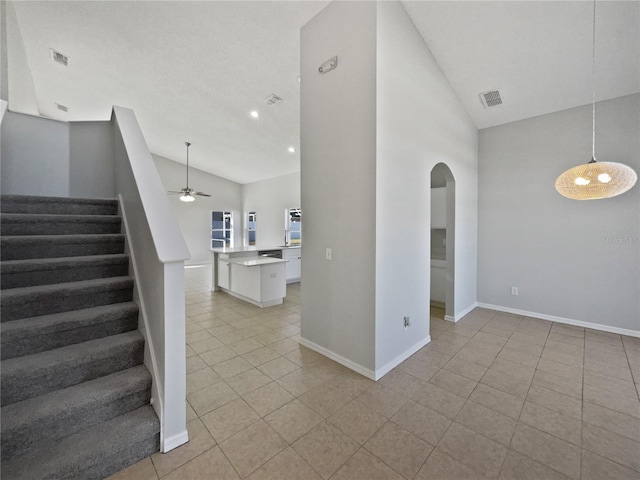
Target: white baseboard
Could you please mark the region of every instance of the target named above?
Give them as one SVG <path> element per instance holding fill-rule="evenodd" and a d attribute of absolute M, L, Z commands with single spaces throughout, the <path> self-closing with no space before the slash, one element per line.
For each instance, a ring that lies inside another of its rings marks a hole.
<path fill-rule="evenodd" d="M 414 354 L 426 345 L 431 342 L 431 338 L 429 334 L 428 336 L 421 341 L 416 344 L 408 350 L 404 352 L 382 367 L 375 370 L 375 376 L 374 380 L 378 380 L 381 378 L 394 368 L 400 364 L 408 358 Z"/>
<path fill-rule="evenodd" d="M 333 360 L 350 369 L 372 380 L 377 381 L 394 368 L 422 348 L 431 341 L 431 337 L 428 336 L 408 350 L 404 352 L 382 367 L 374 371 L 352 361 L 334 352 L 301 337 L 299 342 L 304 346 Z"/>
<path fill-rule="evenodd" d="M 186 430 L 180 433 L 164 439 L 161 451 L 162 453 L 166 453 L 188 442 L 189 440 L 188 431 Z"/>
<path fill-rule="evenodd" d="M 225 288 L 219 287 L 219 291 L 220 290 L 229 295 L 244 301 L 252 304 L 261 308 L 266 308 L 274 306 L 281 305 L 284 301 L 284 297 L 276 299 L 263 302 L 260 302 L 248 297 L 242 295 Z"/>
<path fill-rule="evenodd" d="M 551 315 L 517 309 L 479 302 L 476 306 L 493 310 L 536 318 L 555 322 L 565 324 L 623 335 L 640 338 L 640 331 L 593 323 Z"/>
<path fill-rule="evenodd" d="M 480 305 L 476 302 L 474 302 L 474 303 L 461 312 L 460 312 L 456 315 L 455 316 L 445 315 L 444 320 L 455 323 L 462 319 L 465 316 L 477 307 Z"/>
<path fill-rule="evenodd" d="M 352 361 L 342 356 L 315 343 L 301 337 L 299 341 L 302 345 L 333 360 L 350 369 L 372 380 L 376 380 L 374 371 Z"/>

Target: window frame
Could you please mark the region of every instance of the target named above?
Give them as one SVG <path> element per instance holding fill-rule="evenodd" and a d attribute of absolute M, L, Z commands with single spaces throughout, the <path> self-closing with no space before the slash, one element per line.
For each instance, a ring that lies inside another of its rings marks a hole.
<path fill-rule="evenodd" d="M 224 210 L 212 210 L 210 216 L 211 248 L 232 248 L 234 244 L 234 225 L 233 212 Z M 218 213 L 222 214 L 222 228 L 214 228 L 214 222 L 218 221 L 220 220 L 214 220 L 214 214 Z M 222 232 L 222 238 L 214 238 L 214 232 Z M 216 242 L 223 242 L 223 245 L 216 245 Z M 227 229 L 227 217 L 229 220 L 229 225 Z"/>

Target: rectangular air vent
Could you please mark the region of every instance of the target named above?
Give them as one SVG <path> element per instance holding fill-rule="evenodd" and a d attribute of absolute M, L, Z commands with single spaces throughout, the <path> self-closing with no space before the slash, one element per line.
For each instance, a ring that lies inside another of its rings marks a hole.
<path fill-rule="evenodd" d="M 274 94 L 269 95 L 264 101 L 264 103 L 270 106 L 274 105 L 282 101 L 282 98 Z"/>
<path fill-rule="evenodd" d="M 480 98 L 482 103 L 485 108 L 497 106 L 503 104 L 500 94 L 499 90 L 489 90 L 491 91 L 484 92 L 480 94 Z"/>
<path fill-rule="evenodd" d="M 57 109 L 62 111 L 64 112 L 68 112 L 68 107 L 57 103 L 55 104 L 57 108 Z"/>
<path fill-rule="evenodd" d="M 69 57 L 59 52 L 52 49 L 50 49 L 52 60 L 57 63 L 61 64 L 65 66 L 68 66 L 69 61 Z"/>

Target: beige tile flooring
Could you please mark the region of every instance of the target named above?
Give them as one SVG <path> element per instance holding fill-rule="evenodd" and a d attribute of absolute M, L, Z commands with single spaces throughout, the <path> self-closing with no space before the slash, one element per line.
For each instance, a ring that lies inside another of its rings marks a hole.
<path fill-rule="evenodd" d="M 455 325 L 442 320 L 443 311 L 432 309 L 431 343 L 375 383 L 299 345 L 300 319 L 300 285 L 290 285 L 284 305 L 261 310 L 222 293 L 209 293 L 209 268 L 187 269 L 187 417 L 190 442 L 166 454 L 156 454 L 113 476 L 111 480 L 194 479 L 307 480 L 430 479 L 453 480 L 494 478 L 505 479 L 639 479 L 640 473 L 640 340 L 477 308 Z"/>

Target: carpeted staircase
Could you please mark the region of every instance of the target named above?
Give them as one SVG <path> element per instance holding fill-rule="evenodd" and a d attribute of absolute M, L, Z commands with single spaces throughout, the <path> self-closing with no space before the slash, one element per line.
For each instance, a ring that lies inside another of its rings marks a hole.
<path fill-rule="evenodd" d="M 59 198 L 3 195 L 0 199 L 1 349 L 1 480 L 74 479 L 101 479 L 159 450 L 159 421 L 150 405 L 151 376 L 143 364 L 144 340 L 138 329 L 138 307 L 132 302 L 133 280 L 128 275 L 129 260 L 125 253 L 117 200 Z"/>

